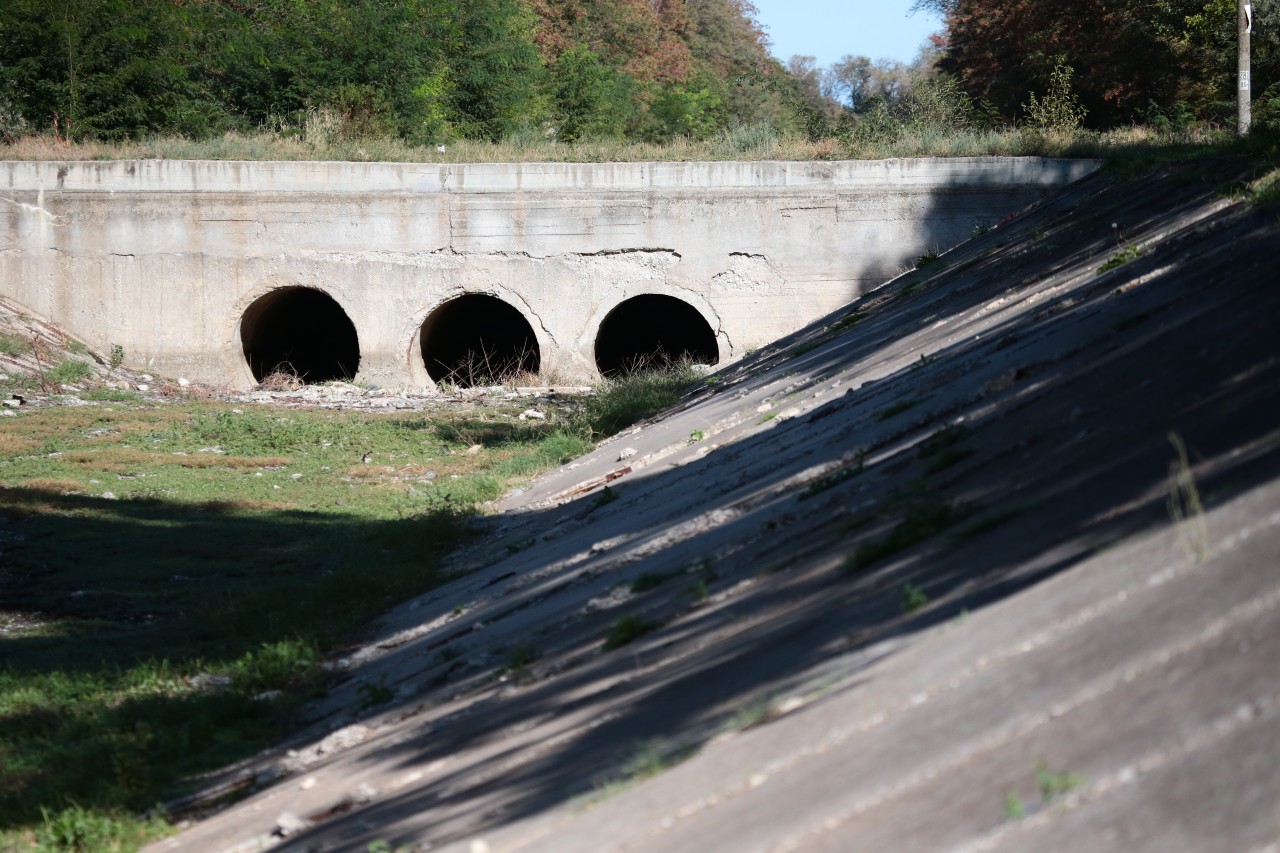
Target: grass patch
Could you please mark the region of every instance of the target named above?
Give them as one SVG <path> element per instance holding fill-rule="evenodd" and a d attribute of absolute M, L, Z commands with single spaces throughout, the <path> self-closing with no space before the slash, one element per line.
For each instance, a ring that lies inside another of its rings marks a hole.
<path fill-rule="evenodd" d="M 594 394 L 584 399 L 579 409 L 570 419 L 569 431 L 590 439 L 612 434 L 639 421 L 652 416 L 678 402 L 685 391 L 700 378 L 690 362 L 681 362 L 664 368 L 605 380 L 598 386 Z"/>
<path fill-rule="evenodd" d="M 1139 247 L 1130 245 L 1125 247 L 1114 254 L 1105 262 L 1097 268 L 1097 275 L 1102 275 L 1117 268 L 1137 259 L 1142 255 L 1142 251 Z"/>
<path fill-rule="evenodd" d="M 650 591 L 660 586 L 669 580 L 684 573 L 678 570 L 670 572 L 645 572 L 638 576 L 632 583 L 630 589 L 632 593 L 638 594 Z"/>
<path fill-rule="evenodd" d="M 929 599 L 921 587 L 907 582 L 900 591 L 900 606 L 903 614 L 911 614 L 929 604 Z"/>
<path fill-rule="evenodd" d="M 972 455 L 973 450 L 961 448 L 957 446 L 971 435 L 972 430 L 961 424 L 951 424 L 937 431 L 919 444 L 917 452 L 918 459 L 926 463 L 925 470 L 926 475 L 933 475 Z"/>
<path fill-rule="evenodd" d="M 580 799 L 580 808 L 588 808 L 612 797 L 647 779 L 653 778 L 695 756 L 700 750 L 700 745 L 672 743 L 662 739 L 655 739 L 641 744 L 612 777 L 596 785 L 593 791 Z"/>
<path fill-rule="evenodd" d="M 836 487 L 852 479 L 864 471 L 865 451 L 861 451 L 853 463 L 845 466 L 831 473 L 815 479 L 808 483 L 804 492 L 798 496 L 798 501 L 803 501 Z"/>
<path fill-rule="evenodd" d="M 980 514 L 970 522 L 960 527 L 951 534 L 954 541 L 961 542 L 968 541 L 976 538 L 1001 526 L 1022 512 L 1022 508 L 1010 508 Z"/>
<path fill-rule="evenodd" d="M 0 333 L 0 354 L 6 355 L 12 357 L 20 357 L 32 351 L 33 347 L 31 342 L 15 335 Z"/>
<path fill-rule="evenodd" d="M 141 401 L 142 397 L 139 393 L 129 390 L 110 388 L 105 387 L 89 390 L 80 395 L 82 399 L 89 401 L 130 403 Z"/>
<path fill-rule="evenodd" d="M 629 644 L 637 639 L 662 627 L 663 622 L 643 619 L 633 615 L 628 615 L 619 618 L 610 628 L 606 636 L 603 646 L 603 651 L 610 651 Z"/>
<path fill-rule="evenodd" d="M 131 849 L 162 830 L 135 815 L 187 790 L 182 780 L 253 754 L 292 729 L 302 704 L 327 684 L 319 662 L 392 605 L 445 581 L 438 561 L 469 534 L 468 519 L 479 503 L 497 498 L 512 481 L 545 469 L 591 445 L 559 424 L 528 426 L 508 412 L 475 454 L 461 440 L 475 414 L 426 416 L 253 408 L 243 412 L 199 401 L 156 407 L 125 401 L 114 407 L 56 407 L 29 411 L 0 431 L 0 516 L 8 520 L 4 559 L 4 609 L 22 628 L 5 634 L 0 682 L 0 849 L 27 848 L 40 836 L 87 849 Z M 269 691 L 281 691 L 271 702 L 255 698 Z M 372 687 L 369 703 L 386 699 Z"/>
<path fill-rule="evenodd" d="M 885 558 L 896 554 L 945 530 L 966 514 L 949 500 L 932 493 L 924 492 L 908 497 L 901 519 L 886 535 L 862 543 L 845 559 L 844 572 L 848 574 L 856 573 Z"/>
<path fill-rule="evenodd" d="M 48 381 L 58 384 L 73 384 L 86 378 L 94 372 L 90 364 L 80 359 L 67 357 L 47 372 L 46 377 Z"/>

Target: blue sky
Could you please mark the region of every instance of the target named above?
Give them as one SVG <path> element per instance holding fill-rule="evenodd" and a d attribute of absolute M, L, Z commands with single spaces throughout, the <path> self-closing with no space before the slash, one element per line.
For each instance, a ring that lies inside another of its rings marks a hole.
<path fill-rule="evenodd" d="M 816 56 L 820 66 L 828 66 L 847 54 L 864 55 L 874 59 L 886 57 L 910 63 L 930 33 L 938 31 L 941 26 L 937 16 L 923 12 L 906 16 L 913 0 L 753 0 L 759 11 L 758 20 L 766 26 L 774 55 L 784 62 L 794 53 Z"/>

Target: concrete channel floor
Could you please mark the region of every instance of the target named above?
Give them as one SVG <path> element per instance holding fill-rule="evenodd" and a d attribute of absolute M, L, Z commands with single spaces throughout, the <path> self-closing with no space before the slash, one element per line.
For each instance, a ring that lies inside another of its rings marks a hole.
<path fill-rule="evenodd" d="M 212 793 L 252 782 L 251 793 L 154 850 L 744 851 L 955 850 L 1280 850 L 1280 290 L 1276 289 L 1277 214 L 1222 196 L 1230 165 L 1180 164 L 1132 182 L 1096 175 L 704 382 L 677 407 L 506 499 L 482 540 L 457 556 L 458 580 L 389 612 L 364 644 L 334 664 L 346 678 L 312 708 L 313 724 L 292 741 L 210 781 Z M 395 689 L 395 701 L 368 708 L 369 683 Z M 608 652 L 602 643 L 621 624 L 640 636 Z"/>

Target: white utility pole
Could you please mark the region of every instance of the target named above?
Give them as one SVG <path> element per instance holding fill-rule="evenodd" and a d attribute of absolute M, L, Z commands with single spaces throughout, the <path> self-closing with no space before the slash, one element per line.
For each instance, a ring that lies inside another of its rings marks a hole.
<path fill-rule="evenodd" d="M 1251 83 L 1250 38 L 1252 26 L 1252 4 L 1247 0 L 1237 0 L 1238 4 L 1238 133 L 1243 136 L 1248 134 L 1251 123 Z"/>

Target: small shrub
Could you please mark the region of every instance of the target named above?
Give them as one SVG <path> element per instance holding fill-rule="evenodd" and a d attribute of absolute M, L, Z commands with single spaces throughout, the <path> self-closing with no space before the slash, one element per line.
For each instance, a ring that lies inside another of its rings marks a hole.
<path fill-rule="evenodd" d="M 1074 69 L 1061 61 L 1051 74 L 1047 91 L 1042 99 L 1038 99 L 1034 93 L 1029 93 L 1029 101 L 1022 106 L 1029 125 L 1037 131 L 1073 131 L 1082 127 L 1087 110 L 1082 106 L 1073 90 L 1071 80 Z"/>
<path fill-rule="evenodd" d="M 118 344 L 112 344 L 110 348 L 109 359 L 109 365 L 112 370 L 118 369 L 123 363 L 125 356 L 124 348 Z"/>

